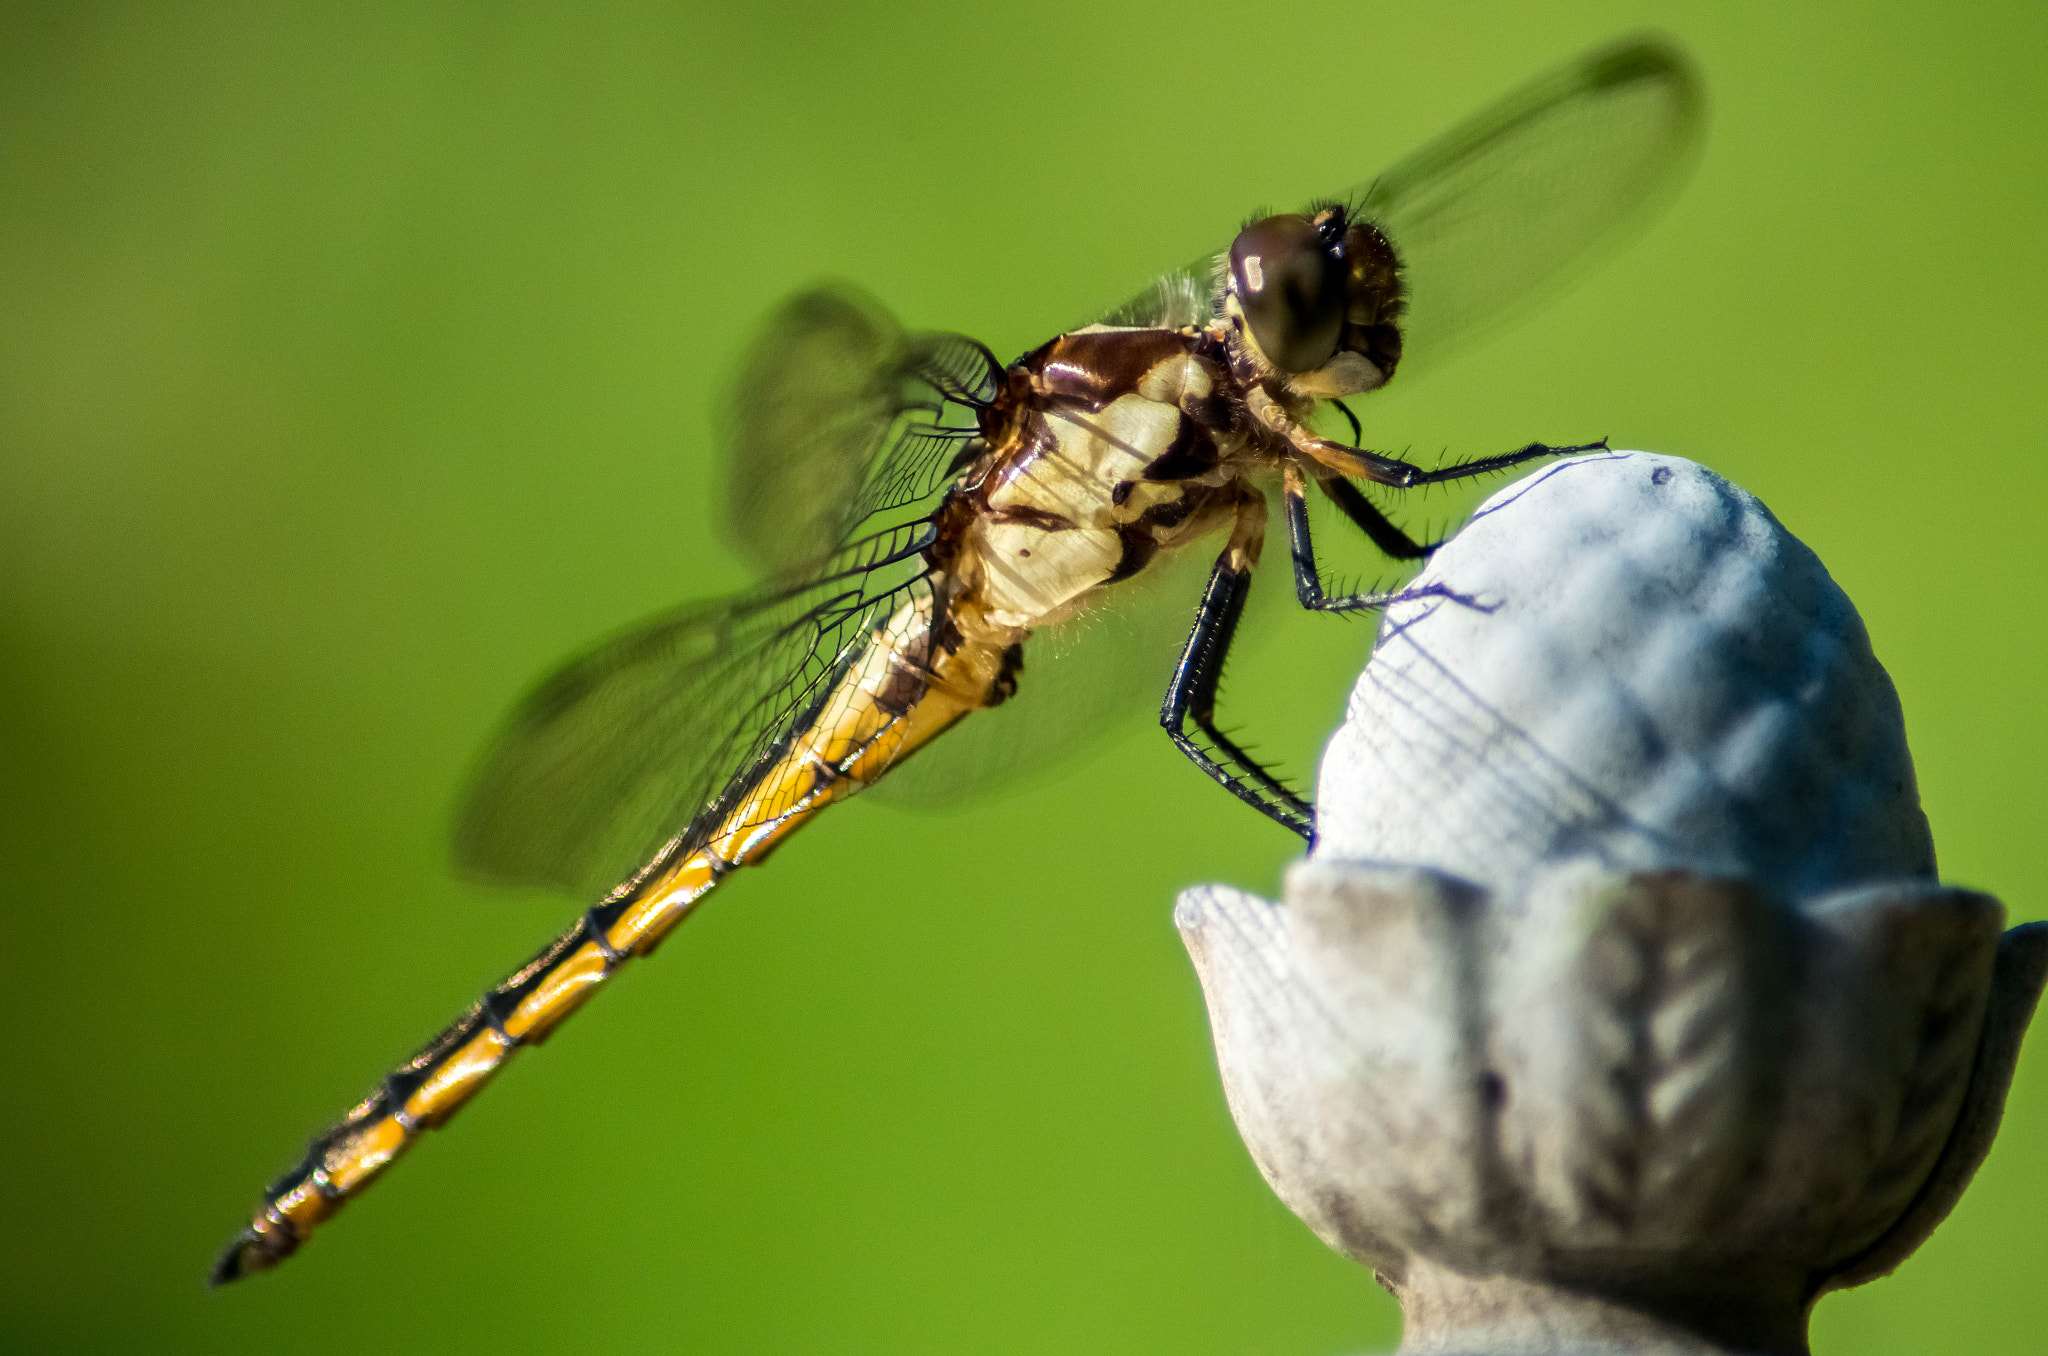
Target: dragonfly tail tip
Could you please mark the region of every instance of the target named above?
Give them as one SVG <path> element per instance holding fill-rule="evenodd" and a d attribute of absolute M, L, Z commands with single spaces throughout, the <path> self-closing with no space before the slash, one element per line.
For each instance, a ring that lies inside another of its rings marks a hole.
<path fill-rule="evenodd" d="M 248 1226 L 238 1233 L 215 1263 L 208 1276 L 208 1288 L 216 1288 L 275 1266 L 296 1248 L 296 1239 L 272 1237 Z"/>

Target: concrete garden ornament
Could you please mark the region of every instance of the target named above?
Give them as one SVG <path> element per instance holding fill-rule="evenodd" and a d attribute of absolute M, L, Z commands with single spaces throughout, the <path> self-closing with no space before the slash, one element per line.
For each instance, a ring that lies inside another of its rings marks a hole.
<path fill-rule="evenodd" d="M 1406 1312 L 1405 1352 L 1801 1352 L 1817 1296 L 1883 1276 L 1920 1244 L 1953 1205 L 1991 1145 L 2023 1031 L 2048 971 L 2048 924 L 2006 930 L 1995 898 L 1939 884 L 1895 694 L 1854 609 L 1817 560 L 1751 496 L 1691 462 L 1638 452 L 1559 462 L 1496 495 L 1418 579 L 1458 593 L 1395 605 L 1321 770 L 1317 845 L 1288 875 L 1281 906 L 1219 885 L 1188 891 L 1176 914 L 1206 994 L 1225 1091 L 1243 1137 L 1272 1188 L 1329 1244 L 1375 1270 Z"/>

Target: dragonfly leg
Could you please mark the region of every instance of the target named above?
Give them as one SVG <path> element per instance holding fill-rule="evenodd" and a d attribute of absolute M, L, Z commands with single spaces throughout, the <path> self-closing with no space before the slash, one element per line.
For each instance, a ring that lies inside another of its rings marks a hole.
<path fill-rule="evenodd" d="M 1249 589 L 1252 569 L 1244 554 L 1233 545 L 1220 556 L 1211 575 L 1186 646 L 1172 678 L 1161 711 L 1161 723 L 1177 747 L 1204 772 L 1236 796 L 1305 839 L 1312 834 L 1312 809 L 1215 724 L 1215 701 L 1224 665 Z M 1203 747 L 1186 730 L 1190 720 L 1214 749 Z"/>
<path fill-rule="evenodd" d="M 1354 444 L 1362 443 L 1363 439 L 1362 425 L 1356 415 L 1342 399 L 1330 401 L 1342 413 L 1352 429 Z"/>
<path fill-rule="evenodd" d="M 1290 465 L 1283 470 L 1283 494 L 1298 601 L 1307 610 L 1340 613 L 1380 609 L 1394 603 L 1439 598 L 1490 612 L 1491 607 L 1440 582 L 1383 591 L 1330 595 L 1324 590 L 1314 553 L 1307 511 L 1305 480 L 1298 467 Z"/>
<path fill-rule="evenodd" d="M 1407 561 L 1424 559 L 1441 543 L 1433 542 L 1426 544 L 1416 542 L 1390 520 L 1350 481 L 1340 476 L 1317 481 L 1324 493 L 1373 543 L 1380 552 L 1394 559 Z"/>
<path fill-rule="evenodd" d="M 1345 613 L 1376 609 L 1397 600 L 1430 595 L 1431 588 L 1331 595 L 1325 591 L 1314 552 L 1307 509 L 1305 476 L 1297 465 L 1290 464 L 1283 469 L 1283 496 L 1297 598 L 1303 608 L 1313 611 Z M 1349 482 L 1339 482 L 1372 517 L 1364 519 L 1353 517 L 1386 553 L 1404 559 L 1417 559 L 1428 552 L 1386 521 Z M 1403 554 L 1381 540 L 1375 522 L 1407 549 Z"/>
<path fill-rule="evenodd" d="M 1532 443 L 1514 451 L 1429 470 L 1403 460 L 1361 448 L 1347 446 L 1301 432 L 1293 440 L 1300 451 L 1322 465 L 1347 476 L 1352 476 L 1399 488 L 1459 480 L 1497 472 L 1537 458 L 1609 450 L 1605 439 L 1582 445 L 1558 446 Z"/>

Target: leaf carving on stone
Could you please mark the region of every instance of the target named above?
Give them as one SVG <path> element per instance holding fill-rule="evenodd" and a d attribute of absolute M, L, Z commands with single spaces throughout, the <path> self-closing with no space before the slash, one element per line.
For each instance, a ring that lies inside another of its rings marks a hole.
<path fill-rule="evenodd" d="M 1871 941 L 1873 968 L 1886 980 L 1885 991 L 1900 1008 L 1905 1031 L 1896 1054 L 1895 1103 L 1882 1109 L 1886 1131 L 1859 1198 L 1838 1226 L 1828 1256 L 1836 1262 L 1868 1247 L 1906 1210 L 1925 1182 L 1950 1133 L 1967 1084 L 1980 1033 L 2002 910 L 1986 897 L 1962 891 L 1945 891 L 1903 900 L 1885 911 Z"/>
<path fill-rule="evenodd" d="M 1566 1082 L 1574 1098 L 1556 1123 L 1537 1131 L 1555 1142 L 1536 1148 L 1533 1186 L 1551 1214 L 1586 1243 L 1686 1239 L 1734 1206 L 1740 1181 L 1758 1150 L 1756 1107 L 1765 1085 L 1752 1052 L 1768 1015 L 1754 996 L 1754 966 L 1767 911 L 1751 886 L 1673 871 L 1635 875 L 1586 900 L 1585 941 L 1566 982 L 1578 986 L 1573 1035 L 1581 1076 Z"/>

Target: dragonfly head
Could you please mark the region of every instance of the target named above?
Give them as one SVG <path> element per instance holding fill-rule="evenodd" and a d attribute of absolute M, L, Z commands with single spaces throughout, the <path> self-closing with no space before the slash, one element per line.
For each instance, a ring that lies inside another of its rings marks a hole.
<path fill-rule="evenodd" d="M 1231 245 L 1229 293 L 1235 299 L 1249 337 L 1267 361 L 1281 373 L 1292 375 L 1314 370 L 1335 356 L 1344 323 L 1346 271 L 1340 232 L 1333 238 L 1306 215 L 1290 214 L 1267 217 L 1243 228 Z"/>
<path fill-rule="evenodd" d="M 1308 396 L 1334 398 L 1374 389 L 1390 377 L 1400 354 L 1399 320 L 1401 295 L 1396 256 L 1388 239 L 1371 223 L 1353 220 L 1345 206 L 1329 205 L 1308 214 L 1285 214 L 1257 220 L 1241 230 L 1230 248 L 1224 310 L 1254 368 L 1266 368 Z"/>

